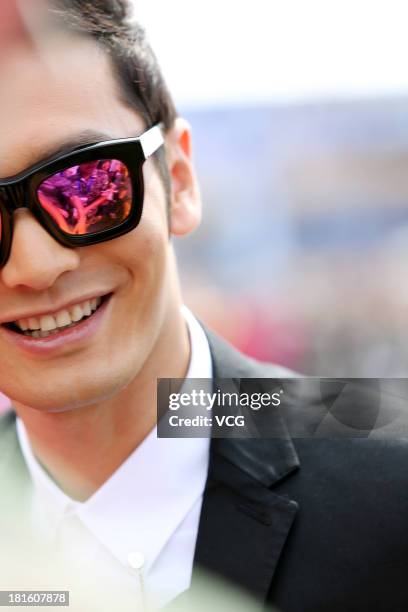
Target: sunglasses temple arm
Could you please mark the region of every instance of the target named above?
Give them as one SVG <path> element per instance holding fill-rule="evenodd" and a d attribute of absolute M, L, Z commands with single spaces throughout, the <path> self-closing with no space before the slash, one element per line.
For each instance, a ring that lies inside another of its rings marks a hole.
<path fill-rule="evenodd" d="M 164 139 L 162 131 L 163 124 L 157 124 L 148 130 L 140 136 L 140 142 L 145 158 L 146 159 L 155 153 L 164 143 Z"/>

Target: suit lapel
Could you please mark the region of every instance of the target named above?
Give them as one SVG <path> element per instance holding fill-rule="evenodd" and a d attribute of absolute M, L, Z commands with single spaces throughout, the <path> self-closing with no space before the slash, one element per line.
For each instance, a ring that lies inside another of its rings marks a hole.
<path fill-rule="evenodd" d="M 29 515 L 27 512 L 31 498 L 32 490 L 32 483 L 19 445 L 16 428 L 16 414 L 11 410 L 0 417 L 0 437 L 1 441 L 0 458 L 0 491 L 1 495 L 0 514 L 0 528 L 1 534 L 9 531 L 17 525 L 20 530 L 29 520 Z"/>
<path fill-rule="evenodd" d="M 294 446 L 277 411 L 274 429 L 280 433 L 278 439 L 211 439 L 210 460 L 208 477 L 204 495 L 195 554 L 192 586 L 194 590 L 200 568 L 212 571 L 250 591 L 263 603 L 266 597 L 283 548 L 296 514 L 298 506 L 296 502 L 273 492 L 271 488 L 300 467 Z M 260 367 L 206 330 L 213 359 L 215 388 L 219 379 L 235 377 L 245 378 L 260 378 Z M 274 377 L 270 370 L 264 376 Z"/>
<path fill-rule="evenodd" d="M 0 437 L 1 441 L 0 458 L 0 490 L 4 490 L 12 484 L 15 493 L 24 491 L 30 483 L 28 472 L 20 447 L 17 434 L 16 423 L 16 415 L 13 410 L 9 410 L 0 417 Z"/>

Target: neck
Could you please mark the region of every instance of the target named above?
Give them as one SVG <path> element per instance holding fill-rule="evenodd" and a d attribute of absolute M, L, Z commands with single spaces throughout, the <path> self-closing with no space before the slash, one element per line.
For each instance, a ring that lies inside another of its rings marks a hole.
<path fill-rule="evenodd" d="M 178 304 L 171 316 L 171 324 L 164 325 L 164 329 L 143 368 L 126 388 L 110 399 L 75 410 L 57 413 L 42 412 L 16 402 L 13 403 L 17 413 L 24 422 L 34 454 L 57 484 L 73 499 L 85 501 L 106 481 L 146 437 L 156 424 L 156 386 L 158 377 L 182 378 L 186 375 L 190 358 L 190 346 L 187 327 Z"/>

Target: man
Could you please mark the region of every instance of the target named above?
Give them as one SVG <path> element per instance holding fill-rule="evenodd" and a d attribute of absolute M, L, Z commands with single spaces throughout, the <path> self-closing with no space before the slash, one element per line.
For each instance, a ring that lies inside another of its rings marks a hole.
<path fill-rule="evenodd" d="M 200 222 L 200 197 L 192 162 L 189 126 L 177 115 L 154 57 L 138 24 L 128 24 L 126 1 L 78 1 L 26 4 L 34 23 L 14 16 L 19 43 L 1 58 L 0 208 L 2 224 L 0 250 L 0 388 L 13 402 L 0 424 L 0 489 L 8 517 L 2 523 L 12 530 L 32 521 L 44 542 L 58 542 L 65 554 L 87 567 L 100 563 L 100 584 L 109 579 L 161 607 L 172 603 L 194 588 L 196 571 L 203 567 L 254 595 L 259 607 L 273 604 L 285 612 L 329 610 L 405 610 L 408 606 L 406 579 L 408 544 L 407 443 L 366 440 L 292 440 L 276 415 L 280 436 L 274 440 L 195 439 L 177 440 L 156 438 L 156 386 L 158 378 L 261 378 L 291 375 L 281 368 L 247 359 L 204 327 L 183 307 L 171 237 L 189 234 Z"/>

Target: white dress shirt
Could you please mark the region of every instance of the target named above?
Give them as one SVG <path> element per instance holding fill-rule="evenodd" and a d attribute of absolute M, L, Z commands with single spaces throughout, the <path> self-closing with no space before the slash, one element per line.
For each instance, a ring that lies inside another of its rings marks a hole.
<path fill-rule="evenodd" d="M 93 566 L 98 562 L 100 575 L 136 598 L 146 598 L 150 606 L 162 607 L 190 586 L 199 519 L 209 460 L 209 438 L 177 439 L 157 438 L 156 427 L 103 485 L 86 502 L 79 502 L 66 495 L 50 477 L 34 455 L 23 422 L 17 417 L 17 430 L 22 452 L 34 483 L 33 514 L 37 529 L 42 529 L 45 537 L 63 547 L 64 552 Z M 187 378 L 212 378 L 212 364 L 210 350 L 205 333 L 190 311 L 183 305 L 183 313 L 188 326 L 191 348 L 191 356 Z"/>

